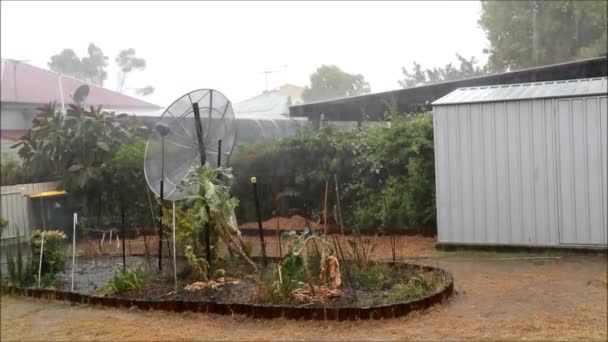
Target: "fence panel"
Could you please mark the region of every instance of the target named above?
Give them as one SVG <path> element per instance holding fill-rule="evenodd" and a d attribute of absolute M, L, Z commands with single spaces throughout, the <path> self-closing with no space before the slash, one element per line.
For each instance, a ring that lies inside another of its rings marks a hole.
<path fill-rule="evenodd" d="M 8 221 L 8 226 L 2 236 L 2 240 L 16 238 L 18 230 L 21 236 L 29 236 L 32 230 L 31 223 L 32 209 L 28 195 L 38 192 L 53 190 L 57 188 L 58 182 L 46 182 L 40 183 L 21 184 L 9 186 L 4 186 L 0 187 L 1 216 Z"/>

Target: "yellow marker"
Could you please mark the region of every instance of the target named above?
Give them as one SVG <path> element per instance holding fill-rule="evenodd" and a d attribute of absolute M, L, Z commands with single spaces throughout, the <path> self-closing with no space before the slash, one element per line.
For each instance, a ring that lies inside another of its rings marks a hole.
<path fill-rule="evenodd" d="M 256 177 L 251 177 L 250 180 L 251 183 L 254 184 L 256 183 Z"/>

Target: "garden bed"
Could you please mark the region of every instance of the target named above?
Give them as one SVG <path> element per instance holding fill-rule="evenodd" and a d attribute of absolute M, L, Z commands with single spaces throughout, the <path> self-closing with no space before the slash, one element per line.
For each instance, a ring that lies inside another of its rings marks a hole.
<path fill-rule="evenodd" d="M 346 286 L 339 298 L 322 303 L 299 303 L 294 299 L 278 300 L 266 299 L 255 294 L 259 290 L 255 279 L 250 276 L 243 277 L 236 283 L 223 285 L 218 289 L 207 288 L 190 292 L 184 289 L 184 283 L 180 282 L 177 293 L 174 292 L 173 279 L 165 277 L 155 279 L 140 293 L 133 292 L 101 297 L 92 292 L 86 294 L 50 289 L 16 289 L 16 293 L 39 298 L 65 300 L 79 303 L 131 307 L 172 311 L 187 311 L 222 314 L 241 314 L 257 318 L 276 318 L 281 317 L 295 319 L 347 320 L 389 318 L 403 316 L 414 310 L 424 309 L 449 297 L 453 291 L 453 280 L 451 274 L 438 268 L 408 264 L 375 263 L 362 275 L 351 275 L 358 279 L 352 287 Z M 431 287 L 415 286 L 426 281 Z M 407 284 L 400 280 L 411 279 Z M 383 275 L 373 279 L 378 274 Z"/>

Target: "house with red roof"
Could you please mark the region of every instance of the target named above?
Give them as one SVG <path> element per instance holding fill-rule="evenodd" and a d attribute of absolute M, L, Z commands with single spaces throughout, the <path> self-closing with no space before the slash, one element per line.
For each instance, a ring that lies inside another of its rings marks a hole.
<path fill-rule="evenodd" d="M 19 139 L 31 129 L 33 120 L 38 108 L 50 102 L 56 102 L 59 109 L 63 100 L 65 108 L 74 103 L 73 95 L 77 88 L 85 84 L 89 86 L 89 93 L 84 104 L 88 106 L 100 106 L 109 111 L 139 115 L 152 115 L 162 110 L 160 106 L 65 75 L 38 67 L 22 62 L 9 59 L 1 59 L 0 74 L 0 124 L 1 146 L 2 152 L 8 152 L 12 144 Z"/>

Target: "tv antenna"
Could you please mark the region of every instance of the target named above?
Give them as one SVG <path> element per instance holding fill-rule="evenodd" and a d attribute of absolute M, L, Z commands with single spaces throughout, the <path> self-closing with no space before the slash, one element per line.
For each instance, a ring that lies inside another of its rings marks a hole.
<path fill-rule="evenodd" d="M 265 73 L 265 91 L 268 91 L 268 76 L 273 73 L 278 73 L 282 71 L 276 70 L 266 70 L 268 71 L 263 71 L 264 75 Z"/>

